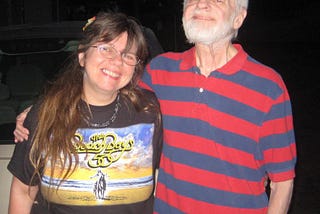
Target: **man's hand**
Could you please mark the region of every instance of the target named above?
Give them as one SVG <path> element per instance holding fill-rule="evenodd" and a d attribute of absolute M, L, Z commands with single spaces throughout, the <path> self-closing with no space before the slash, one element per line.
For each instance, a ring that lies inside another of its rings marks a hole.
<path fill-rule="evenodd" d="M 28 140 L 29 132 L 29 130 L 24 127 L 23 124 L 26 117 L 32 106 L 30 106 L 18 115 L 16 119 L 16 127 L 13 133 L 14 135 L 14 142 L 16 143 L 21 142 L 25 140 Z"/>

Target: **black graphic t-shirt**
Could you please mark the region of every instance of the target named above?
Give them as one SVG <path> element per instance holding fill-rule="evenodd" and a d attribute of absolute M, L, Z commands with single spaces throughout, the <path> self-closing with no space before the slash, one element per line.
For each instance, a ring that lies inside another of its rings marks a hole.
<path fill-rule="evenodd" d="M 153 195 L 155 184 L 155 169 L 158 165 L 161 149 L 161 128 L 157 120 L 156 113 L 136 112 L 133 106 L 123 98 L 120 101 L 121 105 L 116 119 L 108 128 L 94 128 L 86 126 L 80 127 L 74 135 L 83 142 L 85 146 L 74 144 L 77 153 L 79 158 L 79 163 L 75 170 L 68 179 L 60 183 L 61 177 L 57 173 L 64 170 L 62 166 L 55 165 L 55 174 L 51 176 L 51 167 L 50 162 L 46 163 L 40 183 L 41 193 L 47 202 L 48 213 L 75 213 L 79 214 L 84 213 L 94 212 L 94 214 L 103 213 L 152 213 L 153 201 Z M 28 149 L 31 143 L 29 140 L 28 142 L 17 144 L 12 158 L 8 166 L 12 174 L 21 180 L 24 184 L 29 184 L 33 171 L 28 160 Z M 113 113 L 115 102 L 107 106 L 90 106 L 94 123 L 101 123 L 107 120 Z M 25 126 L 31 130 L 34 128 L 34 124 L 37 106 L 34 106 L 26 119 Z M 60 185 L 57 191 L 51 187 L 56 187 Z"/>

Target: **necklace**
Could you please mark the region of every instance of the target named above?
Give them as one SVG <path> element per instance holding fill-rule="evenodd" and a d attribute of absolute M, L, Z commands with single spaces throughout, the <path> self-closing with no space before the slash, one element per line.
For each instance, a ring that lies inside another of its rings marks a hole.
<path fill-rule="evenodd" d="M 89 121 L 91 120 L 87 117 L 84 119 L 87 125 L 91 127 L 98 128 L 103 128 L 107 127 L 112 123 L 114 122 L 117 116 L 119 109 L 121 106 L 120 101 L 120 97 L 118 93 L 116 100 L 116 103 L 113 115 L 110 118 L 110 119 L 105 122 L 101 123 L 93 123 Z"/>

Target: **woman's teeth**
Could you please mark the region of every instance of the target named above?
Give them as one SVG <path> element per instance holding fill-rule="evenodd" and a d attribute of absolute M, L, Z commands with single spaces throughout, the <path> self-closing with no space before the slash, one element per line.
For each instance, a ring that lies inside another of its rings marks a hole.
<path fill-rule="evenodd" d="M 103 72 L 108 75 L 112 77 L 115 77 L 116 78 L 120 76 L 119 74 L 112 72 L 106 69 L 102 69 Z"/>

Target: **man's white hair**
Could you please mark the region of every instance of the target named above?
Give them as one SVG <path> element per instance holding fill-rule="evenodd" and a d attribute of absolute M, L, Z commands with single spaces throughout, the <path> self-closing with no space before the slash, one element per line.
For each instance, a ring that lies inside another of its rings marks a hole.
<path fill-rule="evenodd" d="M 249 0 L 235 0 L 235 1 L 239 8 L 240 7 L 241 9 L 241 7 L 247 10 L 248 8 Z"/>

